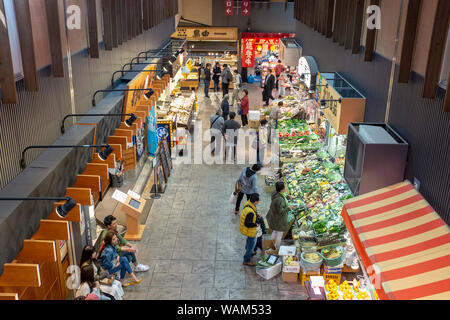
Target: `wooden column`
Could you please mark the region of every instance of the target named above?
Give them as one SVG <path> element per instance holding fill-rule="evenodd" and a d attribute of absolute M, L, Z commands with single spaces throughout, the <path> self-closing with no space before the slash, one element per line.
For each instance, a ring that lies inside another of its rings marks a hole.
<path fill-rule="evenodd" d="M 436 89 L 440 76 L 442 63 L 446 42 L 448 28 L 448 24 L 450 12 L 450 1 L 446 0 L 439 0 L 435 15 L 433 29 L 429 51 L 426 71 L 423 92 L 423 98 L 435 98 Z"/>
<path fill-rule="evenodd" d="M 123 24 L 122 17 L 123 19 L 122 10 L 122 3 L 121 5 L 122 0 L 116 0 L 116 13 L 117 31 L 117 35 L 118 45 L 122 45 L 123 43 L 123 33 L 122 28 L 123 30 Z"/>
<path fill-rule="evenodd" d="M 363 23 L 365 14 L 364 7 L 364 0 L 357 0 L 356 3 L 354 26 L 352 45 L 352 53 L 354 54 L 358 54 L 360 53 L 361 43 L 361 36 L 363 27 Z"/>
<path fill-rule="evenodd" d="M 367 29 L 366 39 L 364 57 L 364 61 L 372 61 L 373 59 L 375 48 L 376 33 L 376 29 L 372 29 Z M 370 5 L 375 5 L 379 6 L 379 0 L 370 0 Z"/>
<path fill-rule="evenodd" d="M 29 0 L 14 0 L 16 19 L 21 23 L 17 23 L 20 43 L 23 68 L 25 80 L 25 89 L 28 91 L 38 91 L 38 87 L 37 70 L 35 58 L 35 52 L 33 38 L 33 34 L 29 4 Z"/>
<path fill-rule="evenodd" d="M 131 39 L 135 37 L 136 36 L 136 32 L 135 21 L 136 21 L 135 16 L 135 0 L 128 0 L 127 6 L 128 4 L 129 8 L 129 24 L 131 35 Z"/>
<path fill-rule="evenodd" d="M 149 0 L 144 0 L 143 3 L 143 28 L 145 31 L 149 29 Z"/>
<path fill-rule="evenodd" d="M 349 4 L 349 0 L 338 0 L 341 4 L 341 16 L 339 28 L 339 45 L 342 46 L 345 44 L 346 33 L 346 29 L 348 17 L 347 18 Z"/>
<path fill-rule="evenodd" d="M 113 42 L 112 21 L 112 7 L 111 0 L 102 0 L 103 12 L 104 37 L 103 35 L 103 37 L 105 50 L 111 51 L 113 47 Z"/>
<path fill-rule="evenodd" d="M 399 83 L 408 83 L 409 80 L 411 67 L 416 35 L 416 31 L 418 23 L 419 11 L 420 13 L 421 0 L 409 0 L 408 5 L 404 32 L 401 53 L 400 58 L 400 62 L 398 80 Z"/>
<path fill-rule="evenodd" d="M 118 36 L 117 25 L 116 6 L 116 1 L 118 0 L 110 0 L 111 4 L 111 20 L 112 44 L 114 48 L 117 48 L 118 46 Z"/>
<path fill-rule="evenodd" d="M 448 84 L 450 83 L 450 72 L 449 70 L 449 74 L 447 78 L 447 88 L 445 97 L 444 102 L 443 111 L 446 112 L 450 112 L 450 92 L 449 94 L 450 88 Z"/>
<path fill-rule="evenodd" d="M 121 17 L 122 23 L 122 38 L 123 42 L 127 42 L 128 40 L 128 19 L 127 10 L 128 8 L 126 0 L 122 0 L 120 1 L 121 5 L 121 11 L 122 19 Z"/>
<path fill-rule="evenodd" d="M 63 53 L 62 49 L 61 28 L 60 24 L 59 13 L 58 0 L 46 0 L 45 2 L 46 6 L 47 24 L 49 39 L 50 50 L 54 77 L 64 77 Z"/>
<path fill-rule="evenodd" d="M 347 0 L 348 4 L 347 11 L 346 28 L 345 37 L 345 49 L 351 49 L 352 47 L 353 38 L 355 26 L 356 7 L 357 1 L 357 0 Z"/>
<path fill-rule="evenodd" d="M 340 1 L 342 0 L 337 0 L 335 6 L 335 15 L 333 33 L 333 42 L 338 42 L 339 40 L 339 33 L 340 25 L 342 17 L 341 3 Z"/>
<path fill-rule="evenodd" d="M 138 2 L 138 34 L 142 34 L 143 30 L 143 5 L 141 0 L 137 0 Z"/>
<path fill-rule="evenodd" d="M 91 59 L 92 58 L 99 58 L 98 34 L 97 15 L 97 13 L 96 0 L 87 0 L 88 25 L 89 45 L 89 50 Z"/>

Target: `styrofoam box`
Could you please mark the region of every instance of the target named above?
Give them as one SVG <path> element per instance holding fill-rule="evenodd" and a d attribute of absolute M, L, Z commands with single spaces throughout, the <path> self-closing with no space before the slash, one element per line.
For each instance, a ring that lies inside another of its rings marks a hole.
<path fill-rule="evenodd" d="M 268 280 L 274 277 L 280 273 L 281 273 L 282 269 L 282 263 L 281 261 L 277 263 L 277 264 L 270 268 L 264 269 L 256 269 L 256 273 L 266 280 Z"/>
<path fill-rule="evenodd" d="M 258 110 L 253 110 L 249 111 L 249 120 L 255 121 L 259 121 L 260 119 L 260 111 Z"/>

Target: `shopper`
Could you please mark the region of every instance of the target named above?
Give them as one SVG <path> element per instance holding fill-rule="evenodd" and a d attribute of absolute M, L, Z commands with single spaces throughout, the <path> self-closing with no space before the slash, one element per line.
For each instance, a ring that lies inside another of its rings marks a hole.
<path fill-rule="evenodd" d="M 267 127 L 268 121 L 264 119 L 260 121 L 260 126 L 258 131 L 257 132 L 257 163 L 261 165 L 263 168 L 264 164 L 264 156 L 267 148 L 268 138 L 268 131 Z"/>
<path fill-rule="evenodd" d="M 117 252 L 121 257 L 123 256 L 127 258 L 129 262 L 135 265 L 134 272 L 144 272 L 149 270 L 149 266 L 138 263 L 136 256 L 136 248 L 126 241 L 117 231 L 118 224 L 117 223 L 117 218 L 111 215 L 109 215 L 104 218 L 104 224 L 107 229 L 103 230 L 101 237 L 102 242 L 109 231 L 116 233 L 118 239 L 118 243 L 115 247 Z"/>
<path fill-rule="evenodd" d="M 220 90 L 219 86 L 220 78 L 222 70 L 221 69 L 219 61 L 218 63 L 217 61 L 213 70 L 213 74 L 212 78 L 214 83 L 214 93 L 216 93 L 217 94 Z"/>
<path fill-rule="evenodd" d="M 223 66 L 223 70 L 221 74 L 222 82 L 222 88 L 223 96 L 225 96 L 225 94 L 228 94 L 229 83 L 231 83 L 233 79 L 232 73 L 231 72 L 227 64 L 224 64 Z"/>
<path fill-rule="evenodd" d="M 269 104 L 270 99 L 274 100 L 273 95 L 272 97 L 272 92 L 275 85 L 275 77 L 273 74 L 273 73 L 272 69 L 269 69 L 269 73 L 266 77 L 264 81 L 263 100 L 265 102 L 265 106 L 268 106 Z"/>
<path fill-rule="evenodd" d="M 283 98 L 281 97 L 285 96 L 286 92 L 285 84 L 286 84 L 288 80 L 285 72 L 283 71 L 280 75 L 278 79 L 279 85 L 279 94 L 278 99 Z"/>
<path fill-rule="evenodd" d="M 278 60 L 278 64 L 276 65 L 274 69 L 275 69 L 276 83 L 276 89 L 279 90 L 279 78 L 281 74 L 283 71 L 284 67 L 281 62 L 281 60 Z"/>
<path fill-rule="evenodd" d="M 237 103 L 239 94 L 240 88 L 242 85 L 242 78 L 238 71 L 239 70 L 234 70 L 233 85 L 233 92 L 231 105 L 235 107 L 235 103 Z"/>
<path fill-rule="evenodd" d="M 241 116 L 242 126 L 244 127 L 248 125 L 248 121 L 249 105 L 248 90 L 244 88 L 243 93 L 244 95 L 241 101 L 240 109 L 241 111 Z"/>
<path fill-rule="evenodd" d="M 264 234 L 266 234 L 266 229 L 264 219 L 260 213 L 258 211 L 257 214 L 256 223 L 260 225 L 257 228 L 256 239 L 257 237 L 256 245 L 254 250 L 253 255 L 255 255 L 258 253 L 257 252 L 258 247 L 261 251 L 261 254 L 263 257 L 264 253 L 264 252 L 262 244 L 262 239 Z"/>
<path fill-rule="evenodd" d="M 105 236 L 104 241 L 104 245 L 101 250 L 99 254 L 100 258 L 99 257 L 100 266 L 111 274 L 115 274 L 116 272 L 120 271 L 120 279 L 122 286 L 126 287 L 134 284 L 138 284 L 142 281 L 137 278 L 133 272 L 129 263 L 128 259 L 124 257 L 119 257 L 116 250 L 116 246 L 118 242 L 118 238 L 116 232 L 108 231 Z M 128 273 L 134 281 L 125 284 L 125 277 L 127 273 Z"/>
<path fill-rule="evenodd" d="M 206 98 L 210 98 L 208 93 L 209 93 L 210 86 L 211 80 L 211 64 L 207 63 L 205 68 L 204 71 L 205 75 L 204 76 L 204 83 L 205 87 L 204 90 L 205 96 Z"/>
<path fill-rule="evenodd" d="M 256 222 L 257 216 L 257 211 L 256 207 L 260 200 L 259 193 L 254 193 L 249 196 L 249 201 L 245 202 L 244 208 L 240 217 L 240 233 L 247 237 L 245 249 L 245 254 L 243 260 L 243 264 L 249 266 L 255 266 L 255 263 L 250 260 L 253 254 L 257 240 L 256 233 L 257 235 L 257 227 L 260 225 Z"/>
<path fill-rule="evenodd" d="M 88 265 L 92 265 L 94 270 L 94 274 L 95 280 L 100 282 L 100 287 L 101 291 L 112 296 L 116 300 L 122 300 L 122 296 L 124 295 L 121 282 L 116 280 L 114 275 L 110 275 L 107 271 L 102 269 L 97 259 L 97 254 L 94 247 L 88 245 L 84 247 L 82 252 L 80 264 L 80 269 Z"/>
<path fill-rule="evenodd" d="M 218 150 L 220 153 L 221 147 L 222 132 L 224 124 L 224 120 L 221 115 L 222 114 L 222 110 L 218 109 L 220 110 L 217 110 L 216 114 L 211 116 L 210 119 L 210 123 L 211 145 L 211 155 L 214 156 L 215 154 L 215 150 Z"/>
<path fill-rule="evenodd" d="M 256 173 L 261 170 L 261 165 L 255 163 L 251 168 L 247 167 L 243 169 L 238 180 L 238 184 L 241 186 L 237 197 L 235 211 L 236 216 L 239 213 L 241 202 L 245 193 L 247 197 L 247 201 L 252 193 L 258 193 L 257 184 L 257 177 Z"/>
<path fill-rule="evenodd" d="M 234 112 L 230 112 L 229 116 L 231 116 L 229 120 L 225 121 L 224 126 L 222 131 L 223 133 L 226 145 L 225 152 L 225 160 L 227 160 L 229 152 L 230 153 L 231 153 L 231 149 L 233 149 L 233 155 L 232 157 L 235 162 L 236 160 L 237 155 L 236 153 L 236 149 L 238 137 L 238 130 L 241 126 L 238 122 L 234 120 L 236 115 L 236 113 Z"/>
<path fill-rule="evenodd" d="M 111 298 L 101 292 L 99 282 L 95 280 L 95 272 L 93 266 L 89 264 L 81 268 L 80 273 L 80 285 L 75 294 L 75 297 L 79 297 L 82 296 L 86 297 L 91 294 L 95 294 L 98 298 L 98 300 L 112 300 Z"/>
<path fill-rule="evenodd" d="M 270 208 L 266 217 L 270 228 L 272 229 L 272 235 L 271 239 L 274 240 L 275 245 L 277 250 L 279 249 L 281 242 L 282 237 L 285 232 L 287 232 L 289 227 L 288 222 L 288 216 L 289 209 L 285 193 L 287 192 L 284 182 L 279 181 L 275 183 L 276 191 L 272 193 L 271 199 L 271 203 Z"/>
<path fill-rule="evenodd" d="M 268 143 L 271 144 L 274 138 L 275 132 L 276 128 L 277 130 L 278 122 L 282 117 L 282 113 L 280 109 L 283 105 L 283 101 L 279 101 L 277 105 L 275 105 L 270 108 L 269 121 L 269 134 Z"/>
<path fill-rule="evenodd" d="M 229 98 L 229 94 L 226 94 L 223 99 L 221 103 L 222 116 L 225 121 L 229 119 L 228 118 L 230 111 Z"/>

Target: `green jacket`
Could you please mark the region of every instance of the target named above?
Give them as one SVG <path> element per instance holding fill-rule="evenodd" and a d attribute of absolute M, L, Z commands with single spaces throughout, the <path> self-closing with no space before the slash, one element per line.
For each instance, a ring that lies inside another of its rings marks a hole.
<path fill-rule="evenodd" d="M 266 217 L 270 228 L 275 231 L 280 231 L 284 232 L 288 231 L 289 226 L 288 221 L 288 216 L 289 208 L 285 199 L 281 193 L 275 191 L 270 198 L 272 199 L 269 211 Z"/>

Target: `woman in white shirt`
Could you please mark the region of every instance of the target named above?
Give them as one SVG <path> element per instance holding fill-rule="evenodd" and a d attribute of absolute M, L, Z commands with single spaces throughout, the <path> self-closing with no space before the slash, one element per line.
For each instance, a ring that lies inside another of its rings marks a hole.
<path fill-rule="evenodd" d="M 75 296 L 78 297 L 82 296 L 86 297 L 90 294 L 94 294 L 101 300 L 111 300 L 111 298 L 103 294 L 101 290 L 100 291 L 100 286 L 99 282 L 95 280 L 93 264 L 87 264 L 81 268 L 81 281 L 80 279 L 81 284 L 76 292 Z"/>

